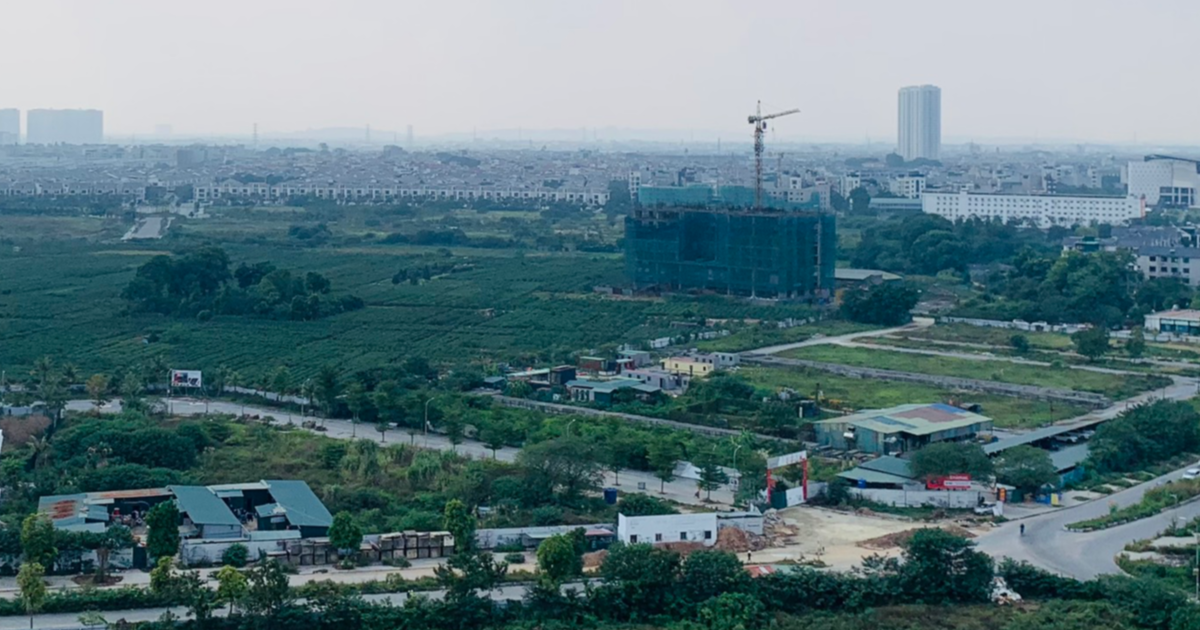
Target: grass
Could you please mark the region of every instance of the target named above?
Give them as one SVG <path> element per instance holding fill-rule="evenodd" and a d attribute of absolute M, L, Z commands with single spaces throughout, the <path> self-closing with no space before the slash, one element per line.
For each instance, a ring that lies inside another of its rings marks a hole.
<path fill-rule="evenodd" d="M 1027 337 L 1031 348 L 1058 351 L 1071 349 L 1072 343 L 1069 336 L 1060 333 L 1032 332 L 973 326 L 966 324 L 939 324 L 905 333 L 909 337 L 946 341 L 971 343 L 1005 347 L 1011 347 L 1010 340 L 1013 335 L 1019 334 Z"/>
<path fill-rule="evenodd" d="M 983 414 L 993 419 L 998 428 L 1035 428 L 1087 413 L 1087 408 L 1079 405 L 1046 402 L 974 392 L 963 392 L 921 384 L 849 378 L 815 370 L 765 367 L 740 367 L 739 372 L 755 385 L 772 389 L 791 388 L 804 395 L 813 395 L 820 389 L 823 406 L 853 410 L 882 408 L 911 403 L 929 403 L 953 401 L 979 403 Z"/>
<path fill-rule="evenodd" d="M 805 341 L 817 335 L 834 336 L 871 330 L 877 327 L 843 320 L 824 320 L 809 324 L 788 328 L 779 328 L 772 326 L 748 326 L 737 329 L 728 336 L 720 339 L 696 342 L 692 345 L 702 350 L 713 352 L 741 352 L 769 346 Z"/>
<path fill-rule="evenodd" d="M 1169 380 L 1161 377 L 1120 375 L 1046 366 L 1020 364 L 1003 361 L 976 360 L 896 352 L 882 349 L 847 347 L 826 345 L 806 347 L 785 352 L 781 356 L 793 358 L 927 374 L 997 381 L 1001 382 L 1095 392 L 1117 399 L 1127 398 L 1142 392 L 1169 384 Z"/>

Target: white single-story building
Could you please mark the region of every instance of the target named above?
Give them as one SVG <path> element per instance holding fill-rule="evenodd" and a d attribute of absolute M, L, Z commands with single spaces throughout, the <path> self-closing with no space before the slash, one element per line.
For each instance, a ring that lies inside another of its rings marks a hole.
<path fill-rule="evenodd" d="M 1145 330 L 1150 333 L 1159 334 L 1167 334 L 1179 336 L 1200 336 L 1200 310 L 1176 310 L 1164 311 L 1145 315 Z"/>
<path fill-rule="evenodd" d="M 714 513 L 702 513 L 698 514 L 684 514 L 628 517 L 622 514 L 618 514 L 617 539 L 624 544 L 635 544 L 646 543 L 650 544 L 684 542 L 700 542 L 707 546 L 715 545 L 718 528 L 718 515 Z"/>

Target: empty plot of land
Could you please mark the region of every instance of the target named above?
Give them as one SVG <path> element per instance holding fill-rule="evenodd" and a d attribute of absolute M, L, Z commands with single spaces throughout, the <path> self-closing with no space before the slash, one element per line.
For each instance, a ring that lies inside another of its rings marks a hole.
<path fill-rule="evenodd" d="M 738 371 L 755 385 L 774 390 L 789 388 L 804 396 L 815 396 L 820 393 L 822 406 L 854 410 L 891 407 L 896 405 L 921 402 L 943 402 L 976 403 L 981 405 L 983 414 L 993 419 L 998 427 L 1011 428 L 1035 428 L 1088 413 L 1089 408 L 1079 404 L 1043 401 L 975 392 L 964 392 L 925 384 L 853 378 L 810 369 L 742 366 Z"/>
<path fill-rule="evenodd" d="M 1127 398 L 1145 391 L 1168 385 L 1170 381 L 1164 377 L 1103 373 L 1067 368 L 1021 364 L 1000 360 L 976 360 L 963 358 L 912 354 L 880 349 L 826 345 L 806 347 L 781 353 L 783 357 L 856 366 L 943 376 L 995 381 L 1005 383 L 1092 392 L 1116 399 Z"/>

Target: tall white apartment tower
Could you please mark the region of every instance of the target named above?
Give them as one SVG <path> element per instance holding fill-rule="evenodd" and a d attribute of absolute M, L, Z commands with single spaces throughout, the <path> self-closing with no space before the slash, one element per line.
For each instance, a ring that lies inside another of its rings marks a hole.
<path fill-rule="evenodd" d="M 17 144 L 20 137 L 20 111 L 16 109 L 0 109 L 0 145 L 11 144 Z"/>
<path fill-rule="evenodd" d="M 906 161 L 920 158 L 939 159 L 941 138 L 941 89 L 932 85 L 903 87 L 899 92 L 898 121 L 898 152 Z"/>

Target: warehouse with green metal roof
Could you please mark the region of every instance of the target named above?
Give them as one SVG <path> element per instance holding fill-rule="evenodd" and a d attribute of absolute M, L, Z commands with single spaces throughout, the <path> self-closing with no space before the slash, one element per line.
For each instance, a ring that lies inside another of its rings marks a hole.
<path fill-rule="evenodd" d="M 855 414 L 814 423 L 817 441 L 820 446 L 844 450 L 852 450 L 881 455 L 897 455 L 917 450 L 929 444 L 938 442 L 971 440 L 982 434 L 991 433 L 994 422 L 985 416 L 946 404 L 910 404 L 884 409 L 863 411 Z"/>

